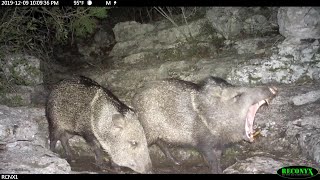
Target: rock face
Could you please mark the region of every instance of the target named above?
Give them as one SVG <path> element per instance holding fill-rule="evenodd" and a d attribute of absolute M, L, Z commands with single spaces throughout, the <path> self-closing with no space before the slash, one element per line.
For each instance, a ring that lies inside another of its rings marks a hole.
<path fill-rule="evenodd" d="M 267 154 L 264 156 L 258 155 L 247 159 L 243 161 L 239 162 L 238 162 L 224 170 L 224 173 L 229 174 L 277 174 L 277 170 L 278 170 L 283 167 L 288 166 L 293 166 L 299 164 L 307 165 L 304 160 L 298 159 L 283 159 L 285 158 L 279 159 L 275 159 L 271 157 L 270 156 L 269 158 Z"/>
<path fill-rule="evenodd" d="M 141 24 L 132 22 L 120 23 L 114 28 L 114 33 L 120 35 L 122 29 L 129 33 L 124 33 L 111 51 L 110 69 L 103 73 L 99 73 L 95 70 L 82 71 L 81 73 L 93 78 L 102 84 L 110 84 L 116 94 L 123 97 L 129 104 L 133 94 L 132 90 L 139 88 L 143 82 L 153 80 L 167 78 L 177 78 L 195 82 L 209 75 L 221 77 L 228 80 L 233 84 L 251 84 L 282 83 L 286 84 L 307 82 L 320 79 L 320 55 L 318 40 L 312 40 L 286 39 L 278 34 L 274 29 L 277 23 L 278 8 L 242 8 L 234 7 L 220 8 L 207 8 L 205 16 L 176 27 L 165 21 L 149 24 Z M 136 36 L 130 35 L 129 30 L 136 32 Z M 150 27 L 145 30 L 140 30 L 144 27 Z M 230 27 L 224 27 L 229 23 Z M 239 33 L 243 32 L 246 36 Z"/>
<path fill-rule="evenodd" d="M 24 106 L 34 104 L 44 104 L 45 100 L 46 93 L 44 89 L 43 82 L 43 74 L 41 71 L 40 66 L 41 60 L 33 56 L 25 55 L 7 55 L 4 61 L 2 61 L 6 63 L 0 64 L 3 68 L 4 77 L 0 77 L 0 100 L 1 104 L 5 104 L 11 106 Z"/>
<path fill-rule="evenodd" d="M 295 38 L 288 38 L 278 45 L 279 53 L 280 57 L 281 56 L 289 57 L 295 61 L 298 61 L 303 63 L 307 63 L 314 62 L 317 64 L 320 58 L 319 57 L 319 40 L 302 40 Z M 317 66 L 319 67 L 319 63 Z"/>
<path fill-rule="evenodd" d="M 304 156 L 309 158 L 313 160 L 317 163 L 320 163 L 320 155 L 319 142 L 320 131 L 319 133 L 320 121 L 319 123 L 320 116 L 318 115 L 307 115 L 288 123 L 287 128 L 288 126 L 288 130 L 287 134 L 289 135 L 293 135 L 295 136 L 298 143 L 301 151 Z"/>
<path fill-rule="evenodd" d="M 256 8 L 234 7 L 216 7 L 208 9 L 206 13 L 206 17 L 214 29 L 218 31 L 221 34 L 227 39 L 232 39 L 241 36 L 241 33 L 249 34 L 264 34 L 269 33 L 274 31 L 272 26 L 274 19 L 272 15 L 276 13 L 276 9 L 271 9 L 273 8 L 267 9 Z M 263 13 L 258 15 L 258 12 L 262 12 L 264 11 L 269 12 L 269 20 Z"/>
<path fill-rule="evenodd" d="M 303 155 L 309 158 L 314 160 L 315 162 L 319 164 L 320 162 L 320 149 L 319 145 L 320 141 L 319 139 L 320 137 L 320 133 L 319 129 L 314 129 L 319 127 L 320 126 L 316 127 L 311 128 L 313 129 L 307 129 L 300 132 L 299 133 L 298 135 L 299 145 L 303 153 Z M 319 120 L 319 117 L 317 117 L 317 120 Z"/>
<path fill-rule="evenodd" d="M 67 161 L 58 157 L 47 148 L 47 124 L 44 115 L 44 108 L 11 108 L 0 105 L 0 157 L 1 161 L 0 168 L 0 173 L 5 174 L 14 173 L 12 174 L 24 173 L 31 174 L 54 173 L 70 173 L 71 169 Z"/>
<path fill-rule="evenodd" d="M 287 84 L 303 82 L 314 79 L 317 80 L 319 79 L 319 64 L 314 64 L 294 62 L 291 58 L 288 58 L 279 56 L 275 56 L 270 59 L 252 59 L 251 62 L 244 64 L 240 64 L 232 68 L 231 74 L 228 74 L 228 79 L 233 82 L 247 84 L 265 83 L 276 82 Z"/>
<path fill-rule="evenodd" d="M 312 103 L 318 101 L 320 98 L 320 91 L 310 91 L 310 92 L 296 96 L 292 98 L 292 100 L 293 104 L 297 106 L 302 105 L 309 103 Z"/>
<path fill-rule="evenodd" d="M 139 24 L 135 22 L 121 23 L 117 24 L 113 30 L 115 35 L 119 37 L 117 42 L 110 53 L 111 56 L 118 57 L 123 57 L 135 54 L 139 52 L 152 52 L 171 49 L 179 46 L 181 41 L 186 41 L 186 37 L 196 37 L 200 35 L 203 29 L 206 24 L 206 19 L 200 19 L 189 23 L 190 26 L 184 25 L 177 27 L 173 27 L 165 29 L 156 29 L 153 25 L 147 24 Z M 123 33 L 127 31 L 129 33 Z M 146 29 L 143 28 L 146 27 Z"/>
<path fill-rule="evenodd" d="M 15 84 L 20 85 L 35 85 L 39 84 L 43 82 L 42 77 L 42 73 L 40 69 L 40 59 L 37 58 L 32 56 L 26 55 L 11 55 L 6 57 L 5 64 L 3 64 L 3 68 L 5 73 L 6 73 L 7 77 L 14 81 Z"/>
<path fill-rule="evenodd" d="M 134 21 L 130 21 L 132 22 L 128 22 L 118 23 L 113 29 L 115 36 L 115 40 L 118 42 L 120 42 L 128 40 L 133 39 L 137 36 L 141 36 L 149 32 L 153 31 L 155 27 L 153 25 L 149 24 L 141 24 Z"/>
<path fill-rule="evenodd" d="M 280 34 L 286 37 L 286 38 L 290 38 L 294 37 L 300 39 L 319 39 L 320 37 L 320 8 L 318 7 L 280 7 L 278 13 L 278 18 L 279 30 Z"/>

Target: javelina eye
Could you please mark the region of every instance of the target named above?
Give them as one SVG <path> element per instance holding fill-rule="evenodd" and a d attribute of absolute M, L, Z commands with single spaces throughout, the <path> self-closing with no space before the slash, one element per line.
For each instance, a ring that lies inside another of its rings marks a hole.
<path fill-rule="evenodd" d="M 133 140 L 134 141 L 130 141 L 131 146 L 133 147 L 137 147 L 138 146 L 138 142 Z"/>

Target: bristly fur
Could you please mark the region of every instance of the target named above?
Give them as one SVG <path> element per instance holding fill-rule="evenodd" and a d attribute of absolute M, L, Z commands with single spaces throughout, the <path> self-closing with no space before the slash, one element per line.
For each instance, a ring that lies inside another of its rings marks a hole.
<path fill-rule="evenodd" d="M 233 87 L 233 85 L 229 83 L 225 80 L 219 77 L 216 77 L 210 76 L 206 78 L 199 83 L 199 86 L 202 88 L 207 85 L 211 85 L 212 87 L 212 85 L 224 87 Z"/>
<path fill-rule="evenodd" d="M 193 89 L 199 91 L 197 90 L 201 90 L 199 89 L 202 87 L 197 84 L 189 81 L 185 81 L 180 79 L 174 78 L 167 78 L 169 79 L 164 79 L 164 81 L 166 81 L 174 83 L 178 83 L 182 85 L 184 85 L 182 86 L 189 89 Z"/>
<path fill-rule="evenodd" d="M 246 113 L 252 104 L 274 96 L 268 87 L 253 88 L 245 87 L 237 87 L 232 85 L 222 78 L 209 76 L 197 84 L 190 82 L 177 79 L 167 79 L 148 83 L 137 92 L 133 99 L 132 103 L 138 115 L 147 137 L 148 145 L 157 144 L 168 158 L 177 164 L 180 163 L 169 153 L 168 146 L 185 147 L 191 147 L 197 150 L 203 155 L 205 160 L 209 163 L 212 173 L 221 173 L 220 161 L 222 149 L 224 151 L 224 146 L 230 143 L 241 141 L 245 133 Z"/>
<path fill-rule="evenodd" d="M 84 76 L 78 76 L 80 77 L 80 81 L 79 83 L 84 85 L 88 87 L 94 86 L 99 88 L 103 89 L 103 90 L 110 99 L 113 104 L 122 115 L 124 115 L 129 111 L 134 111 L 133 109 L 129 107 L 121 101 L 110 91 L 96 82 L 89 78 Z"/>
<path fill-rule="evenodd" d="M 50 149 L 55 152 L 56 143 L 60 141 L 66 156 L 70 161 L 73 155 L 68 140 L 75 135 L 80 136 L 85 140 L 95 153 L 96 157 L 96 162 L 100 167 L 104 167 L 104 152 L 108 153 L 111 161 L 120 166 L 128 167 L 140 173 L 145 173 L 150 171 L 152 167 L 144 131 L 134 112 L 107 89 L 101 86 L 96 82 L 89 78 L 81 76 L 63 80 L 57 84 L 51 91 L 48 98 L 46 106 L 46 115 L 49 126 Z M 140 146 L 131 146 L 132 142 L 136 142 Z"/>

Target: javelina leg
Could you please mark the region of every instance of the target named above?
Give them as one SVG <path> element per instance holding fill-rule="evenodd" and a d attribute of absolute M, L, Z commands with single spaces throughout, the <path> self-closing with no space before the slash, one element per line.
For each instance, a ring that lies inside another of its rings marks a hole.
<path fill-rule="evenodd" d="M 72 157 L 71 149 L 68 141 L 69 139 L 69 135 L 68 137 L 67 132 L 66 134 L 65 132 L 61 134 L 60 137 L 60 141 L 62 146 L 65 151 L 65 153 L 67 157 L 68 160 L 71 161 Z"/>
<path fill-rule="evenodd" d="M 87 134 L 83 136 L 86 141 L 92 149 L 94 151 L 95 155 L 96 163 L 98 167 L 102 170 L 106 170 L 110 171 L 110 169 L 106 168 L 104 162 L 104 153 L 100 144 L 97 139 L 96 139 L 94 135 L 90 134 Z M 114 170 L 112 171 L 119 172 L 121 170 L 119 166 L 112 161 L 112 159 L 110 159 L 110 165 Z"/>
<path fill-rule="evenodd" d="M 99 142 L 98 141 L 93 135 L 85 135 L 83 136 L 86 141 L 92 149 L 94 151 L 95 155 L 96 162 L 98 166 L 102 168 L 103 166 L 103 161 L 104 163 L 103 158 L 104 160 L 103 156 L 103 152 Z"/>
<path fill-rule="evenodd" d="M 205 147 L 201 149 L 201 151 L 203 154 L 205 158 L 209 165 L 211 173 L 216 174 L 221 174 L 222 172 L 220 164 L 221 152 L 221 150 L 215 150 L 211 148 L 213 147 Z"/>
<path fill-rule="evenodd" d="M 59 139 L 60 136 L 58 132 L 57 134 L 57 132 L 52 126 L 51 128 L 49 124 L 49 133 L 50 145 L 50 149 L 52 152 L 56 152 L 55 151 L 56 144 Z"/>
<path fill-rule="evenodd" d="M 50 140 L 50 149 L 51 151 L 55 152 L 55 149 L 57 141 L 56 139 L 52 139 L 54 140 Z"/>
<path fill-rule="evenodd" d="M 115 172 L 120 172 L 121 171 L 121 167 L 115 163 L 114 163 L 112 159 L 110 159 L 110 165 L 113 169 Z"/>
<path fill-rule="evenodd" d="M 163 141 L 159 140 L 157 140 L 156 143 L 163 152 L 167 158 L 168 158 L 173 162 L 174 162 L 175 165 L 181 165 L 181 162 L 180 162 L 173 157 L 170 152 L 167 146 Z"/>
<path fill-rule="evenodd" d="M 222 147 L 217 144 L 218 141 L 210 136 L 200 136 L 198 146 L 197 144 L 198 149 L 208 164 L 210 168 L 211 173 L 216 174 L 221 174 L 222 172 L 220 164 L 221 152 Z"/>

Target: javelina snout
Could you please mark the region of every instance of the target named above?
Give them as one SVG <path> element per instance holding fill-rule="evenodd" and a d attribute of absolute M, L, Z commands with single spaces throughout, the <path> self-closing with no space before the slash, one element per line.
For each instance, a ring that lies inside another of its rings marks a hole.
<path fill-rule="evenodd" d="M 85 77 L 75 77 L 77 78 L 67 79 L 62 81 L 55 86 L 51 92 L 48 99 L 46 109 L 46 114 L 49 126 L 50 149 L 54 151 L 57 142 L 59 139 L 70 161 L 72 155 L 68 141 L 73 135 L 78 135 L 84 138 L 94 151 L 96 156 L 97 163 L 101 166 L 104 158 L 104 152 L 107 152 L 111 158 L 111 161 L 119 166 L 128 167 L 137 172 L 142 173 L 147 173 L 151 171 L 151 161 L 149 155 L 146 138 L 142 127 L 136 115 L 133 110 L 123 103 L 107 89 L 90 79 Z"/>
<path fill-rule="evenodd" d="M 278 89 L 274 86 L 264 86 L 266 87 L 262 87 L 252 88 L 252 94 L 255 94 L 256 98 L 257 101 L 258 99 L 258 101 L 262 99 L 265 100 L 268 105 L 269 105 L 269 103 L 278 93 Z"/>
<path fill-rule="evenodd" d="M 267 86 L 269 87 L 264 87 L 264 90 L 265 92 L 261 94 L 270 94 L 266 96 L 268 96 L 268 97 L 264 99 L 262 98 L 263 99 L 262 102 L 259 103 L 263 103 L 264 100 L 266 105 L 267 104 L 269 106 L 271 101 L 278 93 L 278 89 L 274 86 Z"/>
<path fill-rule="evenodd" d="M 152 170 L 152 166 L 148 150 L 146 138 L 143 129 L 134 112 L 129 112 L 124 116 L 120 114 L 113 116 L 113 126 L 107 128 L 104 124 L 96 125 L 100 130 L 95 133 L 97 138 L 101 144 L 102 148 L 109 151 L 107 151 L 111 157 L 112 161 L 121 166 L 128 167 L 137 172 L 142 173 L 148 173 Z M 100 112 L 99 116 L 105 116 L 108 112 L 104 111 Z M 97 103 L 95 108 L 101 107 L 101 104 Z"/>
<path fill-rule="evenodd" d="M 133 104 L 139 117 L 140 122 L 144 128 L 147 138 L 148 145 L 157 144 L 166 156 L 177 164 L 180 164 L 171 154 L 168 148 L 168 144 L 180 147 L 192 147 L 198 150 L 204 157 L 208 163 L 212 173 L 221 173 L 220 162 L 221 153 L 225 145 L 232 142 L 236 142 L 244 139 L 251 142 L 253 141 L 253 124 L 256 112 L 262 104 L 269 103 L 274 98 L 278 91 L 276 87 L 253 87 L 255 88 L 235 86 L 220 78 L 214 77 L 208 77 L 198 84 L 190 82 L 174 79 L 162 80 L 148 83 L 137 92 L 133 99 Z"/>
<path fill-rule="evenodd" d="M 245 122 L 244 128 L 243 139 L 249 142 L 253 142 L 254 141 L 254 137 L 258 134 L 253 128 L 254 123 L 256 114 L 262 105 L 270 105 L 272 99 L 276 96 L 278 91 L 276 87 L 275 86 L 272 86 L 268 87 L 245 88 L 237 95 L 235 96 L 239 99 L 233 104 L 235 104 L 234 108 L 238 108 L 243 110 L 244 111 L 239 111 L 239 113 L 234 112 L 230 114 L 236 114 L 240 120 L 240 122 Z"/>

